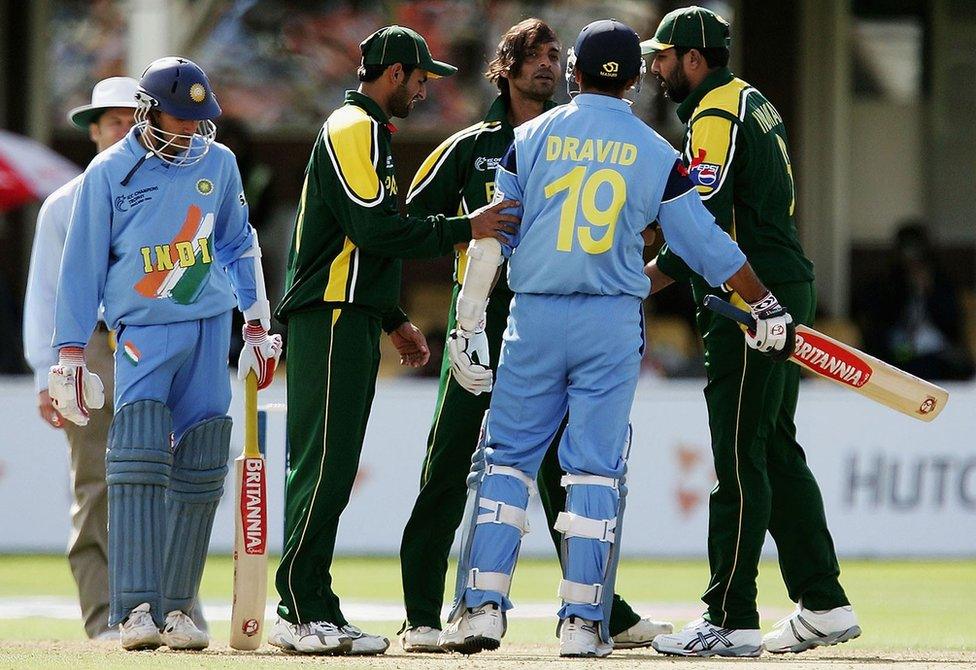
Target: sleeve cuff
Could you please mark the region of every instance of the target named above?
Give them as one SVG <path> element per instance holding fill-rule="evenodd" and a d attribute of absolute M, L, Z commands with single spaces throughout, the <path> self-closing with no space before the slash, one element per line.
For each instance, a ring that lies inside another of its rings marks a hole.
<path fill-rule="evenodd" d="M 250 307 L 242 311 L 244 317 L 246 321 L 258 320 L 266 330 L 270 330 L 270 319 L 271 317 L 270 304 L 268 300 L 255 300 Z"/>
<path fill-rule="evenodd" d="M 382 319 L 382 329 L 388 334 L 392 332 L 405 323 L 409 321 L 408 317 L 400 307 L 397 307 L 384 315 Z"/>
<path fill-rule="evenodd" d="M 452 245 L 460 243 L 468 243 L 471 239 L 471 226 L 469 217 L 463 216 L 461 217 L 451 217 L 446 220 Z"/>

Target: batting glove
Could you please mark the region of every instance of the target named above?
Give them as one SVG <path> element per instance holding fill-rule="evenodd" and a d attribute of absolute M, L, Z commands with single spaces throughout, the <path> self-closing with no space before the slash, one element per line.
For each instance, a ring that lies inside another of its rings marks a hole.
<path fill-rule="evenodd" d="M 59 352 L 59 363 L 50 368 L 48 391 L 55 407 L 63 417 L 79 426 L 85 426 L 89 421 L 89 409 L 101 409 L 104 405 L 104 388 L 99 376 L 87 370 L 83 347 L 62 347 Z"/>
<path fill-rule="evenodd" d="M 765 296 L 755 303 L 750 303 L 750 311 L 756 323 L 755 330 L 747 330 L 745 337 L 748 346 L 778 361 L 786 361 L 795 349 L 795 327 L 791 316 L 772 293 L 768 292 Z"/>
<path fill-rule="evenodd" d="M 490 358 L 488 344 L 488 340 L 483 328 L 471 332 L 455 328 L 450 333 L 448 338 L 447 347 L 452 373 L 455 379 L 462 388 L 475 395 L 491 391 L 493 383 L 493 373 L 490 367 Z"/>
<path fill-rule="evenodd" d="M 253 371 L 257 377 L 259 390 L 265 388 L 271 384 L 282 349 L 282 340 L 280 334 L 270 335 L 264 326 L 245 324 L 243 330 L 243 334 L 245 345 L 240 355 L 238 363 L 238 378 L 242 380 L 246 379 L 248 372 Z"/>

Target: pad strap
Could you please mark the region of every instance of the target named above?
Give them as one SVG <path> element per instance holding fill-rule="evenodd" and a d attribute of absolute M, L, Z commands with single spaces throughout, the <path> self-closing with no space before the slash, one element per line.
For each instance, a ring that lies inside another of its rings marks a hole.
<path fill-rule="evenodd" d="M 553 529 L 564 533 L 566 538 L 574 537 L 592 539 L 613 544 L 615 538 L 615 531 L 618 519 L 594 519 L 569 512 L 559 512 Z"/>
<path fill-rule="evenodd" d="M 584 584 L 563 579 L 560 583 L 558 595 L 565 603 L 569 604 L 588 605 L 597 606 L 601 605 L 603 589 L 603 585 L 598 583 L 594 584 Z"/>
<path fill-rule="evenodd" d="M 603 486 L 614 489 L 618 489 L 618 479 L 595 475 L 565 474 L 560 481 L 560 486 L 565 487 L 572 485 L 586 485 Z"/>
<path fill-rule="evenodd" d="M 476 568 L 472 568 L 468 573 L 467 588 L 478 590 L 498 592 L 507 595 L 511 585 L 511 576 L 504 573 L 496 572 L 488 572 L 480 571 Z"/>
<path fill-rule="evenodd" d="M 479 500 L 479 507 L 487 512 L 480 513 L 477 517 L 476 523 L 481 524 L 492 523 L 509 525 L 519 530 L 520 534 L 524 536 L 530 530 L 525 509 L 482 497 Z"/>
<path fill-rule="evenodd" d="M 485 476 L 497 474 L 509 476 L 517 479 L 523 483 L 526 487 L 530 496 L 535 495 L 537 492 L 535 481 L 531 478 L 521 471 L 515 468 L 507 466 L 488 464 L 485 469 Z"/>

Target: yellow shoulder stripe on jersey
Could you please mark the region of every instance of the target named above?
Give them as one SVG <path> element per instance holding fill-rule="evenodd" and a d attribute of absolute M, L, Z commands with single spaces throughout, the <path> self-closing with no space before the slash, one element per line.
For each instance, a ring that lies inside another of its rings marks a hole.
<path fill-rule="evenodd" d="M 362 109 L 354 105 L 345 105 L 332 113 L 326 122 L 326 130 L 324 137 L 327 151 L 346 194 L 354 201 L 363 206 L 372 207 L 382 201 L 384 196 L 384 188 L 376 169 L 377 165 L 379 145 L 377 134 L 378 124 Z"/>
<path fill-rule="evenodd" d="M 729 82 L 710 91 L 704 96 L 695 111 L 695 115 L 710 109 L 719 109 L 735 116 L 742 120 L 744 113 L 743 101 L 751 88 L 748 83 L 738 78 L 734 78 Z"/>
<path fill-rule="evenodd" d="M 306 205 L 306 201 L 308 185 L 308 173 L 306 173 L 303 184 L 298 213 L 294 244 L 296 254 L 300 249 L 301 240 L 303 229 Z"/>
<path fill-rule="evenodd" d="M 354 288 L 357 265 L 354 253 L 358 247 L 346 236 L 342 249 L 330 265 L 328 282 L 322 299 L 327 302 L 344 302 L 353 300 L 352 292 Z M 352 274 L 352 285 L 350 285 L 350 274 Z M 349 291 L 347 297 L 347 287 Z"/>
<path fill-rule="evenodd" d="M 694 120 L 689 141 L 689 162 L 693 180 L 699 193 L 704 200 L 720 189 L 729 170 L 732 162 L 738 125 L 723 116 L 705 115 Z M 703 163 L 705 167 L 694 168 L 696 163 Z"/>
<path fill-rule="evenodd" d="M 501 129 L 501 123 L 497 121 L 491 122 L 480 122 L 459 131 L 446 139 L 428 155 L 419 168 L 413 179 L 409 189 L 406 201 L 408 206 L 414 196 L 426 187 L 435 177 L 451 153 L 463 139 L 476 136 L 482 132 L 495 132 Z"/>

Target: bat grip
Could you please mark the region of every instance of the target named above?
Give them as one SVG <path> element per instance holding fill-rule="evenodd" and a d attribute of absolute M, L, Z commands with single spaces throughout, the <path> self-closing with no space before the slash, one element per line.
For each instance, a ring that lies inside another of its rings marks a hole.
<path fill-rule="evenodd" d="M 756 324 L 755 320 L 750 313 L 737 307 L 717 296 L 713 295 L 707 295 L 704 299 L 703 303 L 706 308 L 720 315 L 740 323 L 746 326 L 751 330 L 755 330 Z"/>
<path fill-rule="evenodd" d="M 245 454 L 249 457 L 255 457 L 259 455 L 258 437 L 257 396 L 257 378 L 254 372 L 250 370 L 245 379 Z"/>

